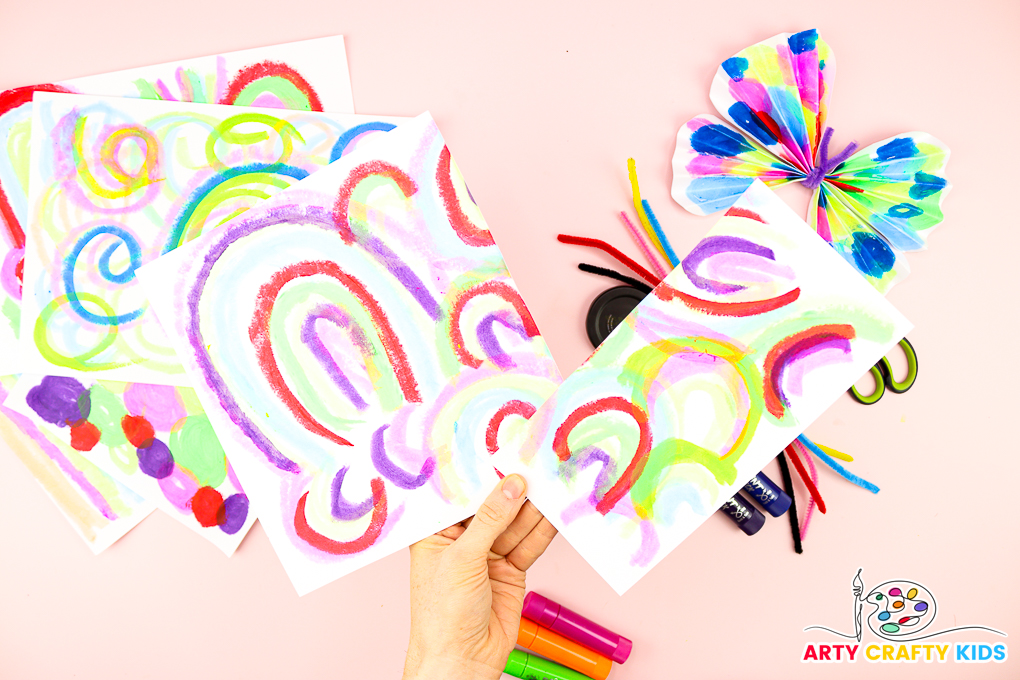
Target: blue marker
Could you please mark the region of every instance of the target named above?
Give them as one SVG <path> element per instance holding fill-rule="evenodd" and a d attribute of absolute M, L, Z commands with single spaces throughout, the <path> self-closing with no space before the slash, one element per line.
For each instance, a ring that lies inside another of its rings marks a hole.
<path fill-rule="evenodd" d="M 746 483 L 743 489 L 749 495 L 774 517 L 779 517 L 788 511 L 793 499 L 761 471 Z"/>

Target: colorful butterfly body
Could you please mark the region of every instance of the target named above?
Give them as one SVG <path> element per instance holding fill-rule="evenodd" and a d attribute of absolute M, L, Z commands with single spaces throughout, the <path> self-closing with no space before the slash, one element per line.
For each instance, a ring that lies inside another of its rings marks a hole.
<path fill-rule="evenodd" d="M 722 63 L 713 82 L 709 97 L 732 126 L 711 115 L 697 116 L 679 129 L 673 164 L 672 197 L 690 212 L 705 215 L 730 207 L 755 178 L 773 187 L 790 182 L 802 182 L 814 192 L 808 223 L 879 290 L 885 292 L 909 271 L 902 252 L 924 249 L 928 232 L 942 220 L 941 203 L 950 186 L 943 175 L 949 154 L 948 147 L 926 133 L 910 132 L 856 151 L 856 143 L 831 156 L 828 148 L 832 130 L 824 128 L 835 67 L 834 57 L 828 45 L 812 30 L 794 34 L 782 34 L 746 49 Z"/>

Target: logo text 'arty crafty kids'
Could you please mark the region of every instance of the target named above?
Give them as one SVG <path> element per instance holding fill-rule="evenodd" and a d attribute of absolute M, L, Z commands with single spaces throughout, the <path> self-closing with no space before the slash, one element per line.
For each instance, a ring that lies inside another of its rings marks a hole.
<path fill-rule="evenodd" d="M 854 634 L 849 634 L 819 625 L 807 626 L 804 631 L 817 629 L 856 642 L 835 644 L 814 642 L 806 643 L 800 660 L 806 663 L 854 663 L 860 660 L 873 663 L 1002 663 L 1008 658 L 1008 648 L 1005 643 L 967 642 L 928 642 L 933 638 L 959 631 L 984 631 L 1006 637 L 1004 632 L 981 625 L 962 626 L 941 630 L 931 630 L 937 613 L 937 603 L 931 591 L 919 583 L 901 579 L 886 581 L 865 594 L 860 568 L 853 580 L 853 608 Z M 865 622 L 870 631 L 884 643 L 862 643 Z"/>

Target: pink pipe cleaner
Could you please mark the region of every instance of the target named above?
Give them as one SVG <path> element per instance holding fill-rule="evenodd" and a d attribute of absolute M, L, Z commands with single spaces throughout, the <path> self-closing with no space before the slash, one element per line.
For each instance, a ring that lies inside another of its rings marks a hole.
<path fill-rule="evenodd" d="M 665 278 L 668 272 L 665 270 L 660 261 L 654 254 L 642 235 L 633 223 L 629 219 L 625 212 L 621 210 L 620 215 L 630 233 L 639 246 L 648 261 L 651 265 L 654 271 L 661 279 Z"/>
<path fill-rule="evenodd" d="M 812 457 L 807 449 L 799 441 L 794 440 L 793 444 L 797 449 L 803 460 L 807 461 L 807 465 L 812 480 L 817 488 L 818 482 L 818 472 Z M 805 539 L 816 505 L 813 497 L 809 497 L 806 511 L 801 524 L 801 537 Z"/>

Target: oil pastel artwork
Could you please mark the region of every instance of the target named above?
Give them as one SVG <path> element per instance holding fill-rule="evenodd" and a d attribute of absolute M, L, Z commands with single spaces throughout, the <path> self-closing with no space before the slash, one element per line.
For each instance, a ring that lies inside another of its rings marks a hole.
<path fill-rule="evenodd" d="M 137 270 L 140 281 L 177 351 L 262 524 L 298 593 L 304 594 L 471 515 L 498 480 L 489 456 L 521 437 L 528 420 L 560 381 L 558 370 L 433 119 L 427 113 L 381 136 L 221 227 Z"/>
<path fill-rule="evenodd" d="M 85 371 L 99 379 L 158 384 L 187 384 L 182 368 L 135 279 L 135 269 L 226 221 L 358 147 L 373 135 L 384 134 L 402 119 L 315 112 L 153 101 L 149 100 L 38 93 L 34 100 L 30 184 L 30 228 L 24 266 L 21 335 L 27 371 L 72 376 Z"/>
<path fill-rule="evenodd" d="M 529 482 L 529 498 L 618 593 L 623 593 L 670 552 L 839 397 L 911 329 L 909 322 L 761 182 L 755 182 L 686 257 L 533 415 L 522 447 L 498 452 L 493 462 L 501 473 L 521 473 Z"/>
<path fill-rule="evenodd" d="M 855 141 L 840 151 L 829 148 L 834 129 L 825 126 L 835 71 L 835 57 L 830 47 L 813 29 L 792 34 L 781 34 L 748 48 L 721 63 L 710 89 L 710 99 L 729 124 L 707 114 L 695 117 L 679 129 L 673 163 L 672 197 L 683 207 L 696 214 L 704 215 L 729 208 L 756 178 L 773 187 L 798 181 L 813 192 L 807 222 L 843 257 L 884 294 L 910 271 L 903 253 L 925 249 L 929 233 L 943 220 L 942 202 L 951 187 L 944 174 L 950 150 L 936 138 L 924 132 L 907 132 L 860 149 Z"/>
<path fill-rule="evenodd" d="M 22 372 L 22 354 L 18 343 L 28 203 L 32 101 L 36 92 L 57 92 L 147 99 L 171 102 L 189 102 L 346 113 L 354 113 L 353 102 L 343 37 L 335 36 L 197 58 L 56 82 L 18 87 L 0 93 L 0 264 L 0 374 Z"/>
<path fill-rule="evenodd" d="M 113 478 L 231 555 L 255 520 L 247 499 L 192 388 L 132 383 L 82 381 L 73 377 L 23 374 L 7 398 L 4 406 L 19 413 L 50 437 L 58 439 Z"/>
<path fill-rule="evenodd" d="M 66 436 L 48 431 L 33 420 L 5 404 L 11 392 L 15 390 L 18 380 L 17 376 L 1 376 L 0 381 L 0 435 L 7 444 L 93 553 L 97 555 L 133 528 L 155 509 L 155 505 L 106 474 L 68 443 Z"/>

